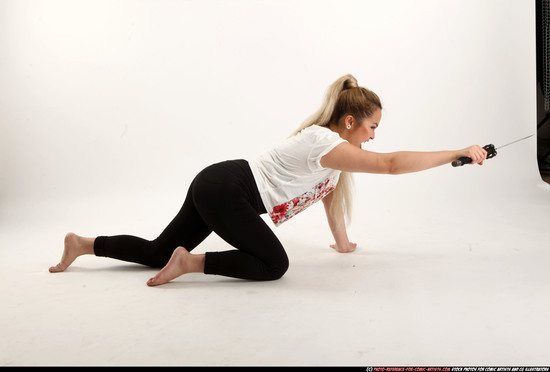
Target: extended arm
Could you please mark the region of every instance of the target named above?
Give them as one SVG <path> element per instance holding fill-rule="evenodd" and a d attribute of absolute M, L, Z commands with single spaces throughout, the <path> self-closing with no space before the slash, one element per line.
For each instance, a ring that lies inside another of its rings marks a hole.
<path fill-rule="evenodd" d="M 378 173 L 383 174 L 401 174 L 421 171 L 450 163 L 460 157 L 465 156 L 472 158 L 472 164 L 482 164 L 487 154 L 483 148 L 477 145 L 471 146 L 462 150 L 454 151 L 419 152 L 405 151 L 389 153 L 379 153 L 363 150 L 348 143 L 342 143 L 336 147 L 321 159 L 321 165 L 325 167 L 350 172 Z"/>
<path fill-rule="evenodd" d="M 354 243 L 349 242 L 346 230 L 346 226 L 343 215 L 336 217 L 330 213 L 331 205 L 333 198 L 333 193 L 331 193 L 322 199 L 326 214 L 328 223 L 333 236 L 335 240 L 335 244 L 330 246 L 341 253 L 345 253 L 354 251 L 357 245 Z"/>

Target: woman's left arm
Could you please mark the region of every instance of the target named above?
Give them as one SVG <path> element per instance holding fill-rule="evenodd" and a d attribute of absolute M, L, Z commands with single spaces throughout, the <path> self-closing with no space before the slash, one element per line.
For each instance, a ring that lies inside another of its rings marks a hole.
<path fill-rule="evenodd" d="M 462 150 L 454 151 L 416 152 L 404 151 L 389 153 L 379 153 L 367 151 L 347 143 L 341 143 L 321 158 L 321 165 L 326 168 L 336 169 L 347 172 L 357 172 L 387 174 L 399 174 L 416 172 L 425 170 L 449 163 L 461 157 L 466 156 L 472 158 L 472 164 L 477 163 L 481 165 L 487 154 L 486 150 L 477 145 L 471 146 Z"/>
<path fill-rule="evenodd" d="M 335 217 L 330 213 L 331 205 L 333 198 L 333 193 L 330 193 L 322 199 L 326 214 L 328 223 L 335 241 L 335 244 L 329 246 L 341 253 L 353 252 L 358 244 L 349 242 L 346 230 L 346 224 L 345 226 L 344 216 Z"/>

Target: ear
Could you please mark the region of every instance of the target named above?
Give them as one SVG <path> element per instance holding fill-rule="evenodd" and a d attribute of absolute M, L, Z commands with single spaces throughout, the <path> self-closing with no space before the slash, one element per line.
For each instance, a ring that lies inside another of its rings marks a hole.
<path fill-rule="evenodd" d="M 355 123 L 355 118 L 351 115 L 347 115 L 345 118 L 344 123 L 347 127 L 349 125 L 353 126 Z"/>

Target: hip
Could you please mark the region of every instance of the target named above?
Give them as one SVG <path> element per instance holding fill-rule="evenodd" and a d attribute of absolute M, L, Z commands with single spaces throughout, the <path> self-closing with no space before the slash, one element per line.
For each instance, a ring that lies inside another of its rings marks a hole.
<path fill-rule="evenodd" d="M 218 194 L 217 197 L 225 196 L 230 197 L 236 197 L 235 193 L 244 196 L 257 211 L 261 214 L 266 212 L 256 182 L 254 178 L 248 161 L 241 159 L 223 161 L 210 165 L 197 174 L 193 183 L 195 186 L 194 192 L 198 192 L 208 189 L 212 193 Z"/>

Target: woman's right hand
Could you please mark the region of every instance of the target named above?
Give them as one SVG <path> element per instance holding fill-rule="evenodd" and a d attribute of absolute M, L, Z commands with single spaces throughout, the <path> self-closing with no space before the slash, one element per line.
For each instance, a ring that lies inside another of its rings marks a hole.
<path fill-rule="evenodd" d="M 462 150 L 458 151 L 458 157 L 456 158 L 464 157 L 468 157 L 472 159 L 471 164 L 476 164 L 483 165 L 483 161 L 486 159 L 487 155 L 487 151 L 480 146 L 478 145 L 473 145 L 471 146 L 466 148 Z"/>

